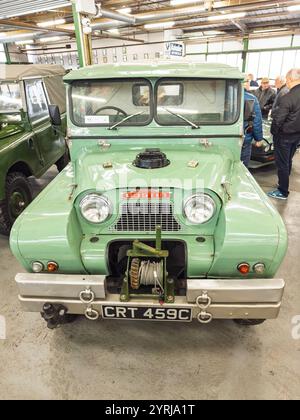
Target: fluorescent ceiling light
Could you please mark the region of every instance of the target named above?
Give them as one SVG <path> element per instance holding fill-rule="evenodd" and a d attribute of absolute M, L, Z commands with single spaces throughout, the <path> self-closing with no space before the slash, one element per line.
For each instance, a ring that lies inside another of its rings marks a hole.
<path fill-rule="evenodd" d="M 48 21 L 41 22 L 37 23 L 37 26 L 42 27 L 47 27 L 52 26 L 61 25 L 66 23 L 66 20 L 62 18 L 63 19 L 56 19 Z"/>
<path fill-rule="evenodd" d="M 170 22 L 166 22 L 158 23 L 148 24 L 144 25 L 144 28 L 147 29 L 159 29 L 170 28 L 174 26 L 175 24 L 175 22 L 171 21 Z"/>
<path fill-rule="evenodd" d="M 114 29 L 110 29 L 106 31 L 113 34 L 119 34 L 119 32 L 120 34 L 119 29 L 115 28 Z"/>
<path fill-rule="evenodd" d="M 288 6 L 287 9 L 287 10 L 291 12 L 296 11 L 300 11 L 300 5 L 296 5 L 292 6 Z"/>
<path fill-rule="evenodd" d="M 214 1 L 213 6 L 214 10 L 216 8 L 224 7 L 230 5 L 228 4 L 229 2 L 227 1 Z"/>
<path fill-rule="evenodd" d="M 42 42 L 54 42 L 59 41 L 63 38 L 64 38 L 66 37 L 54 36 L 52 37 L 45 37 L 39 38 L 39 41 Z"/>
<path fill-rule="evenodd" d="M 132 11 L 132 9 L 128 7 L 129 8 L 123 7 L 125 8 L 118 9 L 117 12 L 122 14 L 126 14 L 130 15 Z"/>
<path fill-rule="evenodd" d="M 290 29 L 286 28 L 275 28 L 273 29 L 258 30 L 254 30 L 253 33 L 262 33 L 271 32 L 286 31 Z"/>
<path fill-rule="evenodd" d="M 29 40 L 17 41 L 15 43 L 16 45 L 20 45 L 33 44 L 34 42 L 34 40 L 30 39 Z"/>
<path fill-rule="evenodd" d="M 33 33 L 27 33 L 17 34 L 7 33 L 6 32 L 5 37 L 9 36 L 9 38 L 23 40 L 30 39 L 40 33 L 35 32 Z"/>
<path fill-rule="evenodd" d="M 226 20 L 231 20 L 238 19 L 242 18 L 246 16 L 246 13 L 242 12 L 240 13 L 224 14 L 212 16 L 209 16 L 208 19 L 209 21 Z"/>
<path fill-rule="evenodd" d="M 187 0 L 170 0 L 170 5 L 172 6 L 176 6 L 188 4 L 201 2 L 202 4 L 203 2 L 203 1 Z"/>

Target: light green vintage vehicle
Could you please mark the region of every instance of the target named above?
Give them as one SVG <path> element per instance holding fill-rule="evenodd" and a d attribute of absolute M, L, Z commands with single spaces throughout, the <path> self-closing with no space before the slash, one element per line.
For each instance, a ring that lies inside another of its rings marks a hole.
<path fill-rule="evenodd" d="M 65 78 L 68 89 L 68 132 L 72 162 L 39 196 L 24 212 L 14 225 L 11 237 L 11 250 L 27 271 L 16 276 L 21 301 L 25 310 L 41 312 L 50 329 L 73 319 L 74 314 L 84 315 L 89 319 L 127 319 L 188 322 L 195 318 L 203 324 L 215 319 L 231 319 L 249 325 L 277 317 L 280 309 L 285 280 L 274 277 L 285 255 L 287 247 L 287 233 L 281 218 L 257 183 L 240 161 L 241 146 L 243 139 L 243 75 L 236 69 L 225 65 L 168 63 L 157 65 L 92 66 L 69 73 Z"/>

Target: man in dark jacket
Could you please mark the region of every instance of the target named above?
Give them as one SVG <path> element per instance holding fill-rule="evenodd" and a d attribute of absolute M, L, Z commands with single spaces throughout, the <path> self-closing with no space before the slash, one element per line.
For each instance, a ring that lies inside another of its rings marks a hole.
<path fill-rule="evenodd" d="M 289 90 L 286 84 L 286 78 L 283 76 L 278 76 L 275 80 L 275 86 L 277 90 L 276 98 L 275 98 L 272 109 L 272 115 L 276 108 L 279 100 L 280 98 L 289 92 Z"/>
<path fill-rule="evenodd" d="M 259 102 L 261 109 L 263 119 L 267 119 L 270 111 L 272 108 L 276 95 L 275 91 L 270 87 L 270 83 L 268 78 L 263 78 L 261 81 L 261 86 L 256 90 L 253 93 L 257 98 Z"/>
<path fill-rule="evenodd" d="M 279 185 L 277 190 L 268 193 L 269 196 L 277 199 L 286 200 L 289 194 L 289 178 L 292 168 L 292 162 L 299 143 L 300 135 L 300 69 L 291 69 L 287 75 L 287 86 L 290 91 L 279 99 L 277 106 L 273 113 L 273 120 L 271 128 L 271 132 L 274 137 L 274 142 L 276 163 L 278 170 Z"/>

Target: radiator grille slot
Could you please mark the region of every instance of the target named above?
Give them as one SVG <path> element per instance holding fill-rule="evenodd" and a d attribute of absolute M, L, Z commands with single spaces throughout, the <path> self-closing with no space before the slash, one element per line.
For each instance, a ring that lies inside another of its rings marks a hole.
<path fill-rule="evenodd" d="M 123 203 L 120 210 L 120 216 L 116 224 L 110 229 L 116 231 L 132 232 L 134 231 L 138 232 L 155 231 L 157 225 L 161 225 L 162 231 L 169 232 L 177 232 L 181 230 L 181 226 L 175 218 L 173 212 L 173 204 L 160 202 L 161 203 L 146 202 L 148 203 Z"/>

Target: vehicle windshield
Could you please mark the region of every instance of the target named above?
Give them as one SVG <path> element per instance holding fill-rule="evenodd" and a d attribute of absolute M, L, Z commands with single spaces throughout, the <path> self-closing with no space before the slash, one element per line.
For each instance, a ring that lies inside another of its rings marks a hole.
<path fill-rule="evenodd" d="M 20 87 L 18 83 L 6 82 L 0 82 L 0 114 L 6 114 L 19 112 L 22 107 L 22 101 L 20 91 Z"/>
<path fill-rule="evenodd" d="M 239 82 L 232 80 L 202 79 L 179 79 L 175 81 L 172 79 L 164 79 L 157 84 L 156 93 L 156 120 L 161 125 L 200 125 L 232 124 L 238 119 L 239 113 Z"/>
<path fill-rule="evenodd" d="M 76 125 L 83 126 L 105 126 L 110 127 L 115 125 L 122 126 L 130 126 L 145 125 L 149 124 L 152 119 L 152 104 L 153 104 L 151 84 L 147 81 L 143 80 L 125 80 L 115 81 L 111 80 L 95 81 L 77 81 L 72 84 L 71 93 L 72 104 L 71 107 L 72 118 Z"/>

